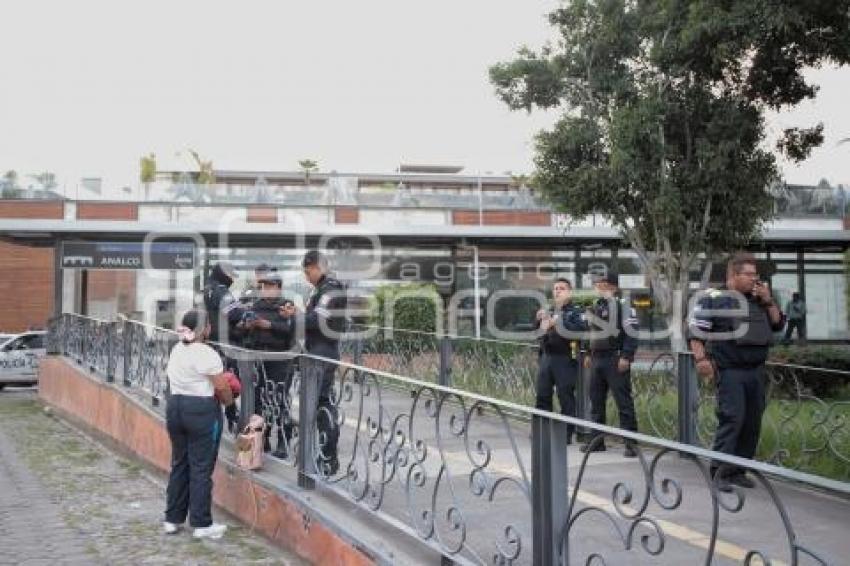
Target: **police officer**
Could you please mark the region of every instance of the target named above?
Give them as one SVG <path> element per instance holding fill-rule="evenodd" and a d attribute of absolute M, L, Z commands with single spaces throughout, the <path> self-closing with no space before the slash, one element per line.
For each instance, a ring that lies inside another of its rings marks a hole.
<path fill-rule="evenodd" d="M 240 324 L 245 330 L 244 346 L 258 350 L 272 352 L 286 352 L 292 349 L 294 341 L 295 304 L 282 298 L 282 279 L 275 270 L 266 270 L 259 274 L 257 282 L 258 294 L 251 307 L 250 316 L 245 316 Z M 290 391 L 293 374 L 292 359 L 264 359 L 262 363 L 262 375 L 259 376 L 255 390 L 255 413 L 264 417 L 269 425 L 266 430 L 265 447 L 266 451 L 270 450 L 269 437 L 273 426 L 277 425 L 277 443 L 273 456 L 284 460 L 288 455 L 288 447 L 292 437 L 292 420 L 290 412 Z"/>
<path fill-rule="evenodd" d="M 753 458 L 759 439 L 762 416 L 765 408 L 765 383 L 764 368 L 774 333 L 783 329 L 785 317 L 773 299 L 768 285 L 759 281 L 755 259 L 752 254 L 738 253 L 728 262 L 726 285 L 708 291 L 698 302 L 689 321 L 690 343 L 698 374 L 707 380 L 716 379 L 718 424 L 713 450 L 746 458 Z M 713 465 L 712 471 L 719 489 L 730 492 L 732 484 L 748 488 L 755 487 L 755 483 L 747 477 L 743 469 L 725 466 L 718 472 L 718 465 Z"/>
<path fill-rule="evenodd" d="M 554 306 L 549 309 L 541 309 L 537 314 L 536 326 L 542 333 L 539 339 L 539 366 L 536 385 L 536 408 L 548 411 L 553 411 L 553 389 L 557 390 L 561 414 L 574 417 L 576 410 L 575 390 L 578 372 L 578 368 L 574 350 L 577 350 L 577 337 L 570 337 L 569 332 L 581 332 L 586 329 L 581 310 L 571 302 L 572 285 L 567 279 L 559 278 L 554 282 L 552 290 Z M 574 427 L 568 424 L 568 444 L 572 441 Z"/>
<path fill-rule="evenodd" d="M 610 271 L 596 279 L 594 286 L 599 298 L 591 309 L 591 314 L 602 322 L 589 324 L 590 335 L 589 348 L 591 356 L 589 393 L 591 405 L 591 419 L 598 424 L 606 424 L 606 412 L 607 394 L 610 389 L 618 410 L 620 427 L 629 431 L 637 432 L 637 421 L 632 393 L 630 369 L 637 347 L 637 340 L 633 335 L 637 328 L 636 312 L 618 296 L 618 274 Z M 581 448 L 581 452 L 607 450 L 604 441 L 593 439 Z M 624 457 L 637 457 L 633 442 L 625 441 Z"/>
<path fill-rule="evenodd" d="M 270 266 L 266 263 L 259 263 L 254 269 L 254 285 L 244 291 L 238 300 L 249 307 L 261 297 L 260 281 L 270 272 L 277 272 L 277 269 Z"/>
<path fill-rule="evenodd" d="M 345 310 L 347 303 L 344 286 L 336 279 L 328 275 L 327 259 L 316 250 L 306 252 L 302 262 L 305 278 L 313 287 L 313 291 L 308 300 L 304 315 L 305 347 L 308 353 L 336 360 L 340 359 L 339 340 L 345 328 Z M 334 475 L 338 470 L 337 444 L 339 436 L 338 417 L 336 406 L 332 397 L 336 364 L 328 362 L 320 362 L 321 370 L 317 427 L 325 442 L 321 450 L 320 458 L 323 471 L 328 475 Z"/>
<path fill-rule="evenodd" d="M 244 305 L 237 301 L 230 290 L 231 286 L 236 278 L 236 272 L 232 264 L 228 262 L 219 262 L 213 266 L 211 273 L 203 291 L 203 300 L 208 316 L 211 329 L 208 340 L 212 342 L 239 344 L 237 324 L 241 321 L 245 311 Z M 235 360 L 229 357 L 215 344 L 210 344 L 221 355 L 225 369 L 236 372 L 238 368 Z M 231 432 L 235 430 L 237 418 L 235 403 L 227 407 L 225 412 Z"/>
<path fill-rule="evenodd" d="M 236 300 L 230 289 L 236 278 L 235 268 L 228 262 L 219 262 L 213 266 L 210 276 L 203 290 L 203 299 L 205 307 L 209 315 L 211 327 L 210 341 L 238 344 L 237 334 L 235 333 L 237 324 L 241 321 L 246 310 L 245 306 Z"/>

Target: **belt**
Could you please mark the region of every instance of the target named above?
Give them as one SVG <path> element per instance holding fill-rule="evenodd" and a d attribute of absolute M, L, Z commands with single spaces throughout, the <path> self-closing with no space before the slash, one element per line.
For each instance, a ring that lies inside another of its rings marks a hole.
<path fill-rule="evenodd" d="M 621 351 L 617 349 L 610 349 L 606 350 L 591 350 L 591 355 L 594 356 L 604 357 L 615 356 L 619 356 L 621 353 Z"/>

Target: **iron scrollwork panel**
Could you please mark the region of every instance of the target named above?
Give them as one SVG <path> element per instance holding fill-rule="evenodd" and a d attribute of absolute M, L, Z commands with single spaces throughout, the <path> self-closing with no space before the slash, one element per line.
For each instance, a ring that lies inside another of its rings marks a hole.
<path fill-rule="evenodd" d="M 407 386 L 371 372 L 341 366 L 336 368 L 330 408 L 318 410 L 317 420 L 330 417 L 339 428 L 338 469 L 333 465 L 334 451 L 328 448 L 329 434 L 317 425 L 315 474 L 320 480 L 341 490 L 349 497 L 375 512 L 387 513 L 405 522 L 408 530 L 445 555 L 464 562 L 506 564 L 531 562 L 531 492 L 527 461 L 520 452 L 514 429 L 518 426 L 496 404 L 466 399 L 461 392 L 451 393 L 430 386 Z M 497 526 L 492 517 L 505 517 Z"/>
<path fill-rule="evenodd" d="M 597 453 L 585 452 L 569 493 L 567 519 L 561 531 L 559 560 L 560 564 L 679 563 L 700 563 L 709 566 L 716 563 L 770 564 L 778 562 L 798 565 L 804 557 L 807 563 L 826 565 L 832 562 L 801 542 L 773 479 L 757 470 L 747 470 L 757 485 L 755 490 L 747 490 L 735 485 L 721 487 L 719 480 L 730 467 L 699 456 L 671 449 L 637 444 L 638 458 L 634 466 L 601 481 L 591 474 Z M 758 543 L 748 540 L 756 530 L 729 526 L 735 516 L 750 513 L 760 522 L 775 526 Z M 603 443 L 608 439 L 623 440 L 613 435 L 604 434 L 596 437 L 592 443 Z M 705 528 L 707 532 L 696 532 L 693 528 Z"/>

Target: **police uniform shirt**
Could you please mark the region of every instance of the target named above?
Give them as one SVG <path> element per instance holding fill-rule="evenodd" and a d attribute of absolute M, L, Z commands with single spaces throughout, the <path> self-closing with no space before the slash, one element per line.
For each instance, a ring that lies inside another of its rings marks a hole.
<path fill-rule="evenodd" d="M 580 309 L 569 301 L 559 309 L 550 309 L 549 313 L 554 319 L 554 325 L 539 338 L 542 353 L 554 355 L 563 355 L 572 357 L 571 343 L 579 338 L 568 338 L 570 332 L 582 332 L 587 329 L 587 325 L 582 319 L 582 313 Z M 535 325 L 539 328 L 539 320 Z"/>
<path fill-rule="evenodd" d="M 596 317 L 607 322 L 611 320 L 612 314 L 617 317 L 617 327 L 613 334 L 609 334 L 609 329 L 595 325 L 591 325 L 590 351 L 597 352 L 618 351 L 621 357 L 630 361 L 634 359 L 638 344 L 637 339 L 633 334 L 638 330 L 637 312 L 621 298 L 609 299 L 601 298 L 593 305 L 593 312 Z M 619 308 L 619 313 L 610 313 L 611 307 Z M 626 327 L 631 332 L 625 332 Z"/>
<path fill-rule="evenodd" d="M 689 338 L 705 342 L 708 354 L 719 368 L 740 367 L 755 367 L 765 363 L 773 338 L 773 332 L 781 331 L 785 323 L 785 315 L 781 314 L 779 322 L 775 324 L 771 322 L 766 307 L 758 302 L 753 294 L 744 295 L 746 301 L 742 305 L 740 298 L 730 293 L 727 287 L 723 286 L 716 289 L 708 289 L 705 296 L 699 300 L 689 321 Z M 716 340 L 707 338 L 712 334 L 730 334 L 735 333 L 740 335 Z M 741 333 L 741 323 L 746 323 L 746 331 Z M 730 311 L 727 316 L 722 311 Z"/>
<path fill-rule="evenodd" d="M 325 351 L 332 353 L 338 349 L 338 337 L 345 329 L 345 317 L 338 311 L 345 310 L 347 302 L 344 293 L 345 289 L 341 282 L 334 278 L 326 275 L 320 279 L 308 300 L 304 319 L 305 335 L 305 345 L 308 351 L 318 353 Z"/>
<path fill-rule="evenodd" d="M 244 309 L 244 305 L 237 301 L 228 286 L 217 282 L 208 284 L 204 292 L 204 303 L 207 310 L 210 314 L 211 333 L 210 340 L 214 341 L 218 341 L 220 337 L 219 321 L 220 317 L 224 317 L 231 328 L 237 324 L 241 319 Z"/>

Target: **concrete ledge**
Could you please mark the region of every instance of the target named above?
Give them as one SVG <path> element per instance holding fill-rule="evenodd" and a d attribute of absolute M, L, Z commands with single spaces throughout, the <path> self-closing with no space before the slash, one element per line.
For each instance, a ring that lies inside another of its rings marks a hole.
<path fill-rule="evenodd" d="M 233 464 L 232 442 L 225 442 L 214 475 L 214 497 L 215 503 L 277 544 L 291 550 L 312 563 L 350 565 L 433 562 L 436 556 L 401 536 L 397 546 L 386 534 L 387 527 L 349 502 L 333 501 L 320 492 L 304 492 L 294 487 L 295 470 L 282 465 L 270 465 L 268 471 L 247 474 Z M 140 403 L 119 386 L 102 382 L 64 358 L 51 356 L 42 361 L 39 374 L 39 396 L 44 402 L 108 439 L 154 468 L 167 473 L 170 468 L 170 443 L 160 415 Z"/>

